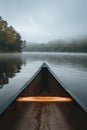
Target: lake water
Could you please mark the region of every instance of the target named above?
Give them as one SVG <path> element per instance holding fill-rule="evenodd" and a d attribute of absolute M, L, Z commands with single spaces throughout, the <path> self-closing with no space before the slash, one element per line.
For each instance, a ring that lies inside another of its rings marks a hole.
<path fill-rule="evenodd" d="M 38 52 L 33 53 L 34 52 L 30 53 L 25 52 L 27 53 L 3 53 L 0 54 L 0 108 L 14 96 L 22 87 L 34 74 L 44 61 L 45 62 L 50 66 L 50 67 L 55 74 L 61 81 L 64 85 L 70 94 L 78 101 L 85 111 L 87 111 L 87 54 L 85 53 L 36 53 Z"/>

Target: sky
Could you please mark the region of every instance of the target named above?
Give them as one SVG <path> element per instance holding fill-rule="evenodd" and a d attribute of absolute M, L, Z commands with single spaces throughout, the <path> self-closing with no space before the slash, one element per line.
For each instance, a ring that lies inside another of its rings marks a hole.
<path fill-rule="evenodd" d="M 44 42 L 42 43 L 52 40 L 72 38 L 80 37 L 86 35 L 87 35 L 87 0 L 0 0 L 0 16 L 2 16 L 2 18 L 8 22 L 9 26 L 13 26 L 20 34 L 21 35 L 23 40 L 25 40 L 29 42 L 40 42 L 38 43 Z"/>

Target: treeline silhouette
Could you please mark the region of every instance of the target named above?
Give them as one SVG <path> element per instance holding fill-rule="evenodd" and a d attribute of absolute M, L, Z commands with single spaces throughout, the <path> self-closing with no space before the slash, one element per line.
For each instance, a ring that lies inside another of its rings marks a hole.
<path fill-rule="evenodd" d="M 1 16 L 0 17 L 0 52 L 16 52 L 14 51 L 19 52 L 21 52 L 23 47 L 24 47 L 26 42 L 24 39 L 24 42 L 21 38 L 21 36 L 12 26 L 8 26 L 8 25 L 7 21 L 3 20 Z"/>
<path fill-rule="evenodd" d="M 53 41 L 48 42 L 48 43 L 34 44 L 32 43 L 31 45 L 30 43 L 26 45 L 26 48 L 25 46 L 24 51 L 28 51 L 43 52 L 85 52 L 86 54 L 87 50 L 87 38 L 83 38 L 85 39 L 80 39 L 69 41 L 64 41 L 60 40 L 59 42 L 59 40 Z"/>

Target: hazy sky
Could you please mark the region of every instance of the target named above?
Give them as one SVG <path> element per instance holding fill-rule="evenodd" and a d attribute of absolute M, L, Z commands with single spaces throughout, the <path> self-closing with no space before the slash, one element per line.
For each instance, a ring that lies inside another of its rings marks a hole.
<path fill-rule="evenodd" d="M 87 0 L 0 0 L 0 14 L 4 20 L 7 20 L 9 25 L 12 25 L 21 35 L 23 40 L 31 41 L 36 42 L 47 42 L 50 40 L 66 38 L 71 38 L 87 34 Z"/>

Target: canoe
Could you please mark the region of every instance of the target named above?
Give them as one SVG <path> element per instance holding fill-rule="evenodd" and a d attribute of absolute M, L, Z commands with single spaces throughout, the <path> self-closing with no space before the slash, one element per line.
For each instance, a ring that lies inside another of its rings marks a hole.
<path fill-rule="evenodd" d="M 44 63 L 34 75 L 22 88 L 17 94 L 15 97 L 9 104 L 3 113 L 1 114 L 0 119 L 0 130 L 7 130 L 5 129 L 12 130 L 26 130 L 24 129 L 31 130 L 55 130 L 59 130 L 57 129 L 64 130 L 86 130 L 87 128 L 87 114 L 76 101 L 67 91 L 64 87 L 62 82 L 58 79 L 48 65 Z"/>

